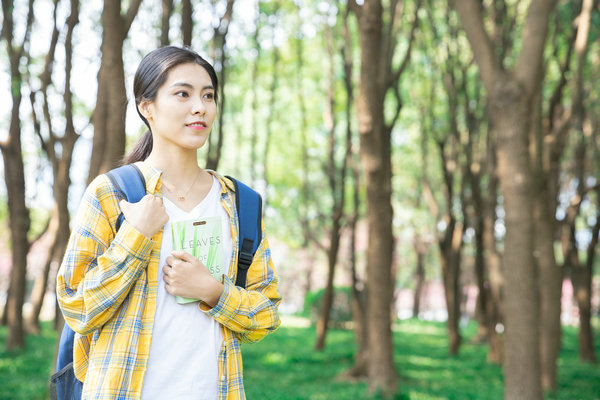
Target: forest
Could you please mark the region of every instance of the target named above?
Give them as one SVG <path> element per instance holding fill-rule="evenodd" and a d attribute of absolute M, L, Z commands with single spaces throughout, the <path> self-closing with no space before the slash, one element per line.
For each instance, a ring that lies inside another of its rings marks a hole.
<path fill-rule="evenodd" d="M 215 66 L 220 86 L 217 120 L 200 157 L 205 167 L 236 177 L 261 192 L 264 203 L 264 219 L 280 281 L 282 322 L 306 319 L 315 329 L 304 351 L 323 352 L 340 330 L 352 332 L 352 362 L 344 377 L 366 382 L 369 395 L 400 399 L 403 383 L 395 332 L 406 319 L 443 321 L 445 354 L 451 361 L 475 341 L 485 349 L 486 363 L 501 366 L 502 390 L 497 399 L 541 399 L 560 394 L 561 352 L 565 329 L 575 329 L 578 363 L 596 374 L 600 315 L 599 245 L 600 225 L 600 6 L 599 0 L 115 0 L 2 0 L 0 47 L 0 143 L 3 183 L 0 187 L 0 303 L 6 353 L 16 358 L 50 324 L 55 335 L 64 322 L 55 300 L 56 276 L 70 233 L 70 223 L 88 183 L 114 167 L 146 128 L 137 116 L 132 91 L 133 74 L 144 54 L 167 44 L 192 47 Z M 599 382 L 587 399 L 599 398 Z"/>

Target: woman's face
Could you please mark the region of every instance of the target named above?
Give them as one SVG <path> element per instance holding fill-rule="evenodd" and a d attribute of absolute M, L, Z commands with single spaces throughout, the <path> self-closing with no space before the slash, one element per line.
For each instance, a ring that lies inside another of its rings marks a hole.
<path fill-rule="evenodd" d="M 185 63 L 172 68 L 169 72 L 165 83 L 159 88 L 156 98 L 152 101 L 141 101 L 138 107 L 150 125 L 153 136 L 153 141 L 158 145 L 165 145 L 172 144 L 187 149 L 198 149 L 204 145 L 211 130 L 217 109 L 215 98 L 215 89 L 208 73 L 202 66 L 194 63 Z"/>

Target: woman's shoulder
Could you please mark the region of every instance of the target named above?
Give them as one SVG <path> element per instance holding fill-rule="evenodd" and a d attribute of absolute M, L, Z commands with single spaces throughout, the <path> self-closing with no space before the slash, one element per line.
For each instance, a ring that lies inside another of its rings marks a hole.
<path fill-rule="evenodd" d="M 85 196 L 89 196 L 96 199 L 101 202 L 108 200 L 112 200 L 117 198 L 118 194 L 117 190 L 114 186 L 109 178 L 106 174 L 100 174 L 91 181 L 87 187 L 85 192 Z"/>
<path fill-rule="evenodd" d="M 99 212 L 104 215 L 110 220 L 114 219 L 120 212 L 119 202 L 120 198 L 118 191 L 114 186 L 109 178 L 106 174 L 100 174 L 90 182 L 85 191 L 79 207 L 82 212 Z"/>

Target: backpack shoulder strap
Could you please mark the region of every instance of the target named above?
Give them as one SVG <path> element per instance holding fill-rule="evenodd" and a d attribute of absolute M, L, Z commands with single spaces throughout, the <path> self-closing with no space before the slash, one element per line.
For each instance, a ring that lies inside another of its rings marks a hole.
<path fill-rule="evenodd" d="M 146 185 L 144 176 L 137 166 L 133 164 L 127 164 L 109 171 L 106 174 L 122 199 L 124 199 L 131 203 L 136 203 L 142 199 L 146 194 Z M 118 231 L 124 220 L 124 215 L 120 212 L 116 225 L 116 230 Z"/>
<path fill-rule="evenodd" d="M 235 286 L 245 288 L 246 284 L 247 271 L 251 264 L 255 253 L 262 239 L 262 199 L 260 194 L 243 183 L 229 176 L 226 177 L 233 182 L 235 188 L 236 208 L 239 224 L 239 246 L 238 269 Z"/>

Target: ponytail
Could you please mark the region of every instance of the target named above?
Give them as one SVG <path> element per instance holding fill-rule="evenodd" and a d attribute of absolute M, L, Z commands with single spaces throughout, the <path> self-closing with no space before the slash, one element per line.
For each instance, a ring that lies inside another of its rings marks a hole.
<path fill-rule="evenodd" d="M 144 161 L 150 154 L 152 150 L 153 144 L 152 134 L 148 129 L 141 138 L 136 142 L 134 146 L 128 154 L 122 159 L 122 164 L 129 164 L 134 163 L 140 161 Z"/>

